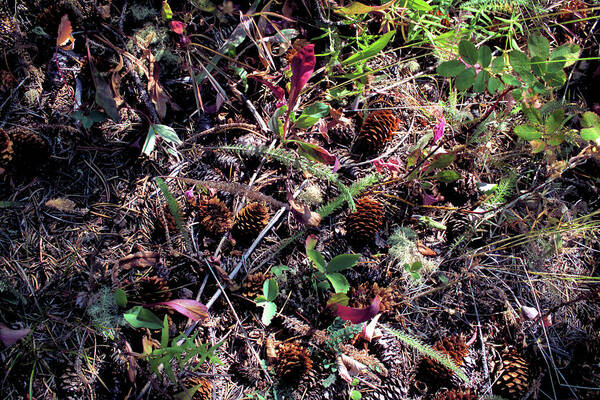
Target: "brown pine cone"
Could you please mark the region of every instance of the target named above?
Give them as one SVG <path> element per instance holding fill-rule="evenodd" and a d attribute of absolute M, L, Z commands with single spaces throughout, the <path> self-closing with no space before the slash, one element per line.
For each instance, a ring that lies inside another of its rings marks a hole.
<path fill-rule="evenodd" d="M 240 294 L 248 299 L 253 300 L 258 296 L 263 294 L 263 287 L 265 280 L 269 279 L 273 276 L 269 273 L 257 272 L 255 273 L 249 274 L 245 282 L 241 285 L 240 290 Z"/>
<path fill-rule="evenodd" d="M 395 311 L 396 305 L 400 303 L 400 295 L 396 287 L 393 285 L 386 287 L 381 287 L 376 283 L 364 282 L 356 288 L 352 288 L 350 293 L 351 305 L 358 308 L 368 307 L 373 299 L 377 296 L 381 298 L 380 312 L 385 313 L 389 311 Z"/>
<path fill-rule="evenodd" d="M 462 390 L 464 389 L 452 389 L 436 395 L 433 400 L 477 400 L 479 397 L 471 393 L 470 389 Z"/>
<path fill-rule="evenodd" d="M 18 23 L 9 15 L 5 15 L 3 12 L 0 16 L 0 51 L 7 50 L 13 46 L 19 33 L 18 30 Z"/>
<path fill-rule="evenodd" d="M 378 152 L 384 147 L 387 142 L 391 140 L 399 125 L 400 121 L 391 110 L 378 110 L 372 112 L 368 115 L 361 128 L 356 142 L 354 146 L 354 153 L 370 155 Z"/>
<path fill-rule="evenodd" d="M 275 370 L 282 380 L 287 381 L 296 381 L 312 368 L 312 360 L 309 351 L 298 342 L 288 342 L 280 345 L 277 351 L 277 359 L 275 365 Z"/>
<path fill-rule="evenodd" d="M 193 377 L 186 380 L 185 384 L 187 392 L 191 393 L 195 390 L 190 400 L 212 400 L 213 385 L 211 381 L 205 378 L 201 377 Z"/>
<path fill-rule="evenodd" d="M 12 162 L 14 150 L 13 149 L 13 145 L 12 141 L 8 135 L 4 130 L 0 129 L 0 168 L 6 169 L 10 164 Z"/>
<path fill-rule="evenodd" d="M 443 354 L 448 355 L 455 364 L 460 367 L 463 363 L 464 359 L 468 352 L 468 347 L 462 336 L 458 335 L 446 337 L 434 344 L 434 349 Z M 441 384 L 449 382 L 452 378 L 453 372 L 448 369 L 436 361 L 428 357 L 424 357 L 420 365 L 420 373 L 424 381 L 430 383 Z"/>
<path fill-rule="evenodd" d="M 472 223 L 471 222 L 468 215 L 464 213 L 456 211 L 451 214 L 446 223 L 446 240 L 448 244 L 453 244 L 457 239 L 466 234 L 470 231 Z"/>
<path fill-rule="evenodd" d="M 50 151 L 48 143 L 42 138 L 36 134 L 26 129 L 16 128 L 8 132 L 13 144 L 13 149 L 14 153 L 13 160 L 13 166 L 17 172 L 26 173 L 36 171 L 47 162 L 50 155 Z"/>
<path fill-rule="evenodd" d="M 499 376 L 493 387 L 493 392 L 509 400 L 514 400 L 521 399 L 526 393 L 528 389 L 530 377 L 528 364 L 524 358 L 518 354 L 514 348 L 506 349 L 503 355 L 502 364 L 500 368 Z"/>
<path fill-rule="evenodd" d="M 378 387 L 372 391 L 366 391 L 362 398 L 365 400 L 403 400 L 407 398 L 406 396 L 408 389 L 403 381 L 398 377 L 386 377 Z"/>
<path fill-rule="evenodd" d="M 233 237 L 239 240 L 250 240 L 256 237 L 268 223 L 269 219 L 269 213 L 268 209 L 265 205 L 255 202 L 247 205 L 239 211 L 235 218 L 232 230 Z"/>
<path fill-rule="evenodd" d="M 349 239 L 348 240 L 356 244 L 360 244 L 364 245 L 373 242 L 375 238 L 375 234 L 383 227 L 384 210 L 383 205 L 378 201 L 370 197 L 364 197 L 356 200 L 356 211 L 349 214 L 346 218 L 346 235 Z"/>
<path fill-rule="evenodd" d="M 138 280 L 134 283 L 135 293 L 130 296 L 130 300 L 144 304 L 151 304 L 168 301 L 172 298 L 172 293 L 168 285 L 168 282 L 163 278 L 156 276 L 147 276 Z"/>
<path fill-rule="evenodd" d="M 233 217 L 231 212 L 227 207 L 224 202 L 216 197 L 206 198 L 206 197 L 199 200 L 196 206 L 198 213 L 198 219 L 201 226 L 208 232 L 214 235 L 220 235 L 230 230 L 233 224 Z"/>

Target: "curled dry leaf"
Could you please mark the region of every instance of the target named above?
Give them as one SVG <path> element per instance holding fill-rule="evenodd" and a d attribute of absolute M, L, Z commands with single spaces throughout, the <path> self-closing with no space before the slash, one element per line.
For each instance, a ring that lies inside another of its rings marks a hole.
<path fill-rule="evenodd" d="M 539 313 L 536 308 L 526 306 L 522 306 L 521 311 L 521 312 L 523 316 L 526 320 L 532 320 L 538 317 Z"/>
<path fill-rule="evenodd" d="M 321 219 L 321 215 L 315 212 L 312 212 L 308 206 L 300 203 L 293 199 L 289 199 L 290 209 L 292 214 L 296 220 L 300 223 L 307 225 L 316 227 L 320 225 Z"/>
<path fill-rule="evenodd" d="M 7 348 L 15 344 L 20 340 L 26 336 L 32 331 L 28 328 L 16 329 L 12 329 L 0 322 L 0 340 Z"/>
<path fill-rule="evenodd" d="M 365 339 L 366 341 L 371 342 L 373 338 L 381 335 L 381 332 L 378 330 L 376 330 L 376 326 L 378 322 L 378 321 L 382 314 L 378 313 L 369 323 L 365 323 L 359 335 L 360 337 Z"/>
<path fill-rule="evenodd" d="M 134 383 L 136 378 L 137 372 L 137 364 L 135 356 L 133 355 L 133 351 L 128 341 L 125 341 L 125 349 L 127 353 L 127 372 L 128 378 L 131 383 Z"/>
<path fill-rule="evenodd" d="M 74 42 L 75 40 L 72 34 L 72 26 L 67 14 L 65 14 L 61 19 L 58 29 L 57 40 L 56 42 L 57 46 L 64 50 L 73 50 L 74 46 Z"/>
<path fill-rule="evenodd" d="M 344 354 L 342 354 L 337 358 L 338 372 L 342 379 L 349 383 L 353 381 L 352 377 L 358 375 L 359 373 L 367 368 L 367 366 L 356 360 Z"/>
<path fill-rule="evenodd" d="M 153 266 L 157 264 L 159 260 L 159 256 L 158 252 L 150 251 L 140 251 L 121 258 L 118 263 L 120 268 L 126 270 L 133 268 L 144 268 Z"/>
<path fill-rule="evenodd" d="M 420 242 L 417 243 L 417 248 L 420 254 L 424 256 L 428 256 L 432 257 L 437 255 L 437 253 L 433 250 L 424 245 Z"/>
<path fill-rule="evenodd" d="M 194 300 L 188 299 L 176 299 L 170 301 L 151 304 L 151 306 L 157 306 L 155 305 L 165 306 L 173 309 L 183 315 L 195 321 L 204 321 L 208 320 L 208 310 L 205 305 Z"/>

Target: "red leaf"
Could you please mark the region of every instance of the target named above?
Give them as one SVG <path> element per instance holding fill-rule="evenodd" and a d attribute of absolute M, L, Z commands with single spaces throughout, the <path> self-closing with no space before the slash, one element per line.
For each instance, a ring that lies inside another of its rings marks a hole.
<path fill-rule="evenodd" d="M 305 243 L 305 247 L 307 251 L 312 250 L 315 248 L 318 241 L 317 235 L 311 234 L 307 236 Z"/>
<path fill-rule="evenodd" d="M 184 26 L 182 22 L 175 20 L 171 20 L 169 23 L 171 29 L 174 33 L 182 35 L 183 34 Z"/>
<path fill-rule="evenodd" d="M 4 323 L 0 323 L 0 340 L 6 347 L 10 347 L 26 336 L 31 332 L 31 329 L 27 328 L 20 329 L 16 330 L 8 328 Z"/>
<path fill-rule="evenodd" d="M 204 320 L 208 320 L 208 310 L 205 305 L 194 300 L 186 299 L 177 299 L 164 302 L 156 303 L 150 305 L 160 305 L 169 307 L 180 313 L 185 316 L 195 321 Z"/>
<path fill-rule="evenodd" d="M 333 155 L 323 148 L 317 145 L 301 141 L 293 140 L 298 146 L 298 153 L 314 161 L 328 165 L 334 165 L 333 172 L 336 172 L 340 166 L 339 161 L 335 155 Z"/>
<path fill-rule="evenodd" d="M 255 76 L 249 76 L 250 78 L 255 80 L 263 84 L 269 88 L 274 96 L 279 100 L 278 107 L 284 104 L 285 104 L 285 92 L 282 87 L 277 86 L 266 80 L 259 78 Z"/>
<path fill-rule="evenodd" d="M 290 94 L 288 104 L 291 111 L 295 106 L 301 91 L 308 81 L 314 71 L 316 60 L 314 53 L 314 44 L 309 44 L 298 51 L 298 53 L 292 58 L 291 63 L 292 76 L 291 79 Z"/>
<path fill-rule="evenodd" d="M 379 296 L 376 296 L 371 303 L 369 307 L 363 308 L 358 308 L 348 307 L 337 304 L 337 308 L 335 311 L 335 315 L 347 321 L 351 322 L 355 324 L 361 323 L 369 320 L 379 313 L 379 309 L 380 311 L 381 300 Z"/>

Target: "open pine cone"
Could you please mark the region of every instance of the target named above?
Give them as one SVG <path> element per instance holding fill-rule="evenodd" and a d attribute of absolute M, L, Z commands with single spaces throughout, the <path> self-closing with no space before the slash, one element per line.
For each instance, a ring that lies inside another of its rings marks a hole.
<path fill-rule="evenodd" d="M 231 230 L 233 223 L 233 218 L 232 214 L 223 201 L 215 197 L 203 198 L 199 200 L 196 206 L 198 213 L 198 219 L 201 226 L 208 232 L 214 235 L 219 235 Z"/>
<path fill-rule="evenodd" d="M 443 354 L 448 355 L 451 360 L 459 367 L 463 364 L 464 359 L 468 352 L 468 347 L 463 337 L 459 335 L 446 337 L 434 344 L 434 349 Z M 453 372 L 429 357 L 424 357 L 420 365 L 420 372 L 423 380 L 429 383 L 436 383 L 438 384 L 445 383 L 451 380 Z"/>
<path fill-rule="evenodd" d="M 395 306 L 400 302 L 400 295 L 394 285 L 391 285 L 387 287 L 381 287 L 376 283 L 364 282 L 356 288 L 352 288 L 350 293 L 351 305 L 358 308 L 368 307 L 373 299 L 377 296 L 381 298 L 380 312 L 384 313 L 395 310 Z"/>
<path fill-rule="evenodd" d="M 193 389 L 197 388 L 193 395 L 192 394 L 191 400 L 212 400 L 213 385 L 211 381 L 205 378 L 201 377 L 193 377 L 186 380 L 186 390 L 191 393 Z"/>
<path fill-rule="evenodd" d="M 42 138 L 36 134 L 26 129 L 17 128 L 8 132 L 12 141 L 14 154 L 13 159 L 13 165 L 16 170 L 22 172 L 35 171 L 39 169 L 43 164 L 47 162 L 50 155 L 50 149 L 48 143 Z"/>
<path fill-rule="evenodd" d="M 244 296 L 245 298 L 253 300 L 258 296 L 263 294 L 263 287 L 265 280 L 269 279 L 273 276 L 269 273 L 257 272 L 248 275 L 247 279 L 242 284 L 240 288 L 240 294 Z"/>
<path fill-rule="evenodd" d="M 172 298 L 172 293 L 165 279 L 157 276 L 146 276 L 135 282 L 135 292 L 131 297 L 130 295 L 132 301 L 144 304 L 151 304 L 168 301 Z"/>
<path fill-rule="evenodd" d="M 467 233 L 470 229 L 472 223 L 469 219 L 468 215 L 460 212 L 453 212 L 446 223 L 446 240 L 448 244 L 452 244 L 459 238 Z"/>
<path fill-rule="evenodd" d="M 493 392 L 509 400 L 521 399 L 528 390 L 530 374 L 529 373 L 529 367 L 525 359 L 518 354 L 514 348 L 510 348 L 505 351 L 503 357 L 499 376 L 493 387 Z"/>
<path fill-rule="evenodd" d="M 452 389 L 442 393 L 438 393 L 433 400 L 477 400 L 479 397 L 471 393 L 470 389 L 462 390 L 464 389 Z"/>
<path fill-rule="evenodd" d="M 398 128 L 400 120 L 394 114 L 391 110 L 378 110 L 370 113 L 365 120 L 362 126 L 353 149 L 355 153 L 370 155 L 376 153 L 382 149 L 388 141 L 390 141 Z"/>
<path fill-rule="evenodd" d="M 277 351 L 277 359 L 275 365 L 275 369 L 278 375 L 285 381 L 296 381 L 312 368 L 312 360 L 309 351 L 298 342 L 288 342 L 280 345 Z"/>
<path fill-rule="evenodd" d="M 8 135 L 4 130 L 0 129 L 0 168 L 6 169 L 10 164 L 13 158 L 13 153 L 14 153 L 12 141 Z"/>
<path fill-rule="evenodd" d="M 356 201 L 356 211 L 349 214 L 346 218 L 346 234 L 350 241 L 356 244 L 364 244 L 374 242 L 375 234 L 383 227 L 384 210 L 383 205 L 378 201 L 370 197 L 362 197 Z"/>
<path fill-rule="evenodd" d="M 269 220 L 269 214 L 268 209 L 265 205 L 255 202 L 254 202 L 247 205 L 239 211 L 235 218 L 232 230 L 232 234 L 237 240 L 250 239 L 254 239 L 267 224 Z"/>

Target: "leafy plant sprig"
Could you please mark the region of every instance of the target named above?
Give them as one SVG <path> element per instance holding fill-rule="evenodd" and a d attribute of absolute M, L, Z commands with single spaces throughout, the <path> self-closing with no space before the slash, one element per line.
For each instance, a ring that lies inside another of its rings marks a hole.
<path fill-rule="evenodd" d="M 278 295 L 278 285 L 276 280 L 272 278 L 265 280 L 263 287 L 263 295 L 256 297 L 256 304 L 261 307 L 263 307 L 262 319 L 262 323 L 267 326 L 270 324 L 273 318 L 277 312 L 277 307 L 274 301 Z"/>
<path fill-rule="evenodd" d="M 313 235 L 309 235 L 306 240 L 306 252 L 307 256 L 312 262 L 317 271 L 315 277 L 318 282 L 317 286 L 326 289 L 331 285 L 336 293 L 347 293 L 350 288 L 349 281 L 339 272 L 354 267 L 360 258 L 360 254 L 343 254 L 335 256 L 333 259 L 326 263 L 322 254 L 315 249 L 317 242 L 317 238 Z"/>

